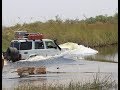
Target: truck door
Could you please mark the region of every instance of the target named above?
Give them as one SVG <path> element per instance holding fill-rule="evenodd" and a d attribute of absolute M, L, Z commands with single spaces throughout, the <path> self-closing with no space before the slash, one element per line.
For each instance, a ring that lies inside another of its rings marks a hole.
<path fill-rule="evenodd" d="M 35 44 L 34 50 L 36 55 L 45 55 L 45 53 L 46 53 L 44 49 L 45 49 L 45 47 L 43 43 L 43 41 L 35 41 L 34 46 Z"/>
<path fill-rule="evenodd" d="M 20 42 L 20 52 L 22 59 L 26 59 L 34 52 L 30 49 L 32 49 L 32 41 L 27 41 L 25 42 Z"/>
<path fill-rule="evenodd" d="M 60 53 L 60 51 L 56 45 L 53 41 L 45 41 L 46 51 L 47 55 L 55 55 Z"/>

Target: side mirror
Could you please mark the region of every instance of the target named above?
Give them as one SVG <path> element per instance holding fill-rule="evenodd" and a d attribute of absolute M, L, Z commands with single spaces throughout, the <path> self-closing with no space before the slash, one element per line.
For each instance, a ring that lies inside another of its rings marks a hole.
<path fill-rule="evenodd" d="M 54 42 L 57 43 L 57 39 L 54 39 Z"/>

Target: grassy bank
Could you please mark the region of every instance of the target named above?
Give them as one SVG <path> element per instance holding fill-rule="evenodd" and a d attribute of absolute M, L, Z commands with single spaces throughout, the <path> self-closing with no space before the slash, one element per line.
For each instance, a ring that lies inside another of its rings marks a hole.
<path fill-rule="evenodd" d="M 97 46 L 101 46 L 114 44 L 118 43 L 118 17 L 117 19 L 118 15 L 116 14 L 113 16 L 102 16 L 100 15 L 93 18 L 92 17 L 85 20 L 77 20 L 79 19 L 71 20 L 66 20 L 64 21 L 57 17 L 56 16 L 56 20 L 49 20 L 45 22 L 36 22 L 28 24 L 26 24 L 26 23 L 22 25 L 18 24 L 14 26 L 10 27 L 7 27 L 2 30 L 2 49 L 4 52 L 9 45 L 9 42 L 13 39 L 14 35 L 14 31 L 19 30 L 25 30 L 29 32 L 38 32 L 43 33 L 45 38 L 57 39 L 59 44 L 65 43 L 68 42 L 72 42 L 85 45 L 86 46 L 92 47 Z"/>
<path fill-rule="evenodd" d="M 97 73 L 93 78 L 93 80 L 88 82 L 82 83 L 84 82 L 77 82 L 75 83 L 71 82 L 67 85 L 56 84 L 54 85 L 50 84 L 46 84 L 44 83 L 40 85 L 36 86 L 29 83 L 21 85 L 18 86 L 13 89 L 16 90 L 110 90 L 115 89 L 115 90 L 119 87 L 116 85 L 118 85 L 115 81 L 111 79 L 111 75 L 104 76 L 102 79 L 100 79 L 101 77 L 99 73 Z"/>

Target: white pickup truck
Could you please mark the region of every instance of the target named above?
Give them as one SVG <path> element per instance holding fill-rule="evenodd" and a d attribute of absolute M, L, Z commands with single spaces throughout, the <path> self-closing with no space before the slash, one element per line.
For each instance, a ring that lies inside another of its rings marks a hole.
<path fill-rule="evenodd" d="M 14 62 L 21 60 L 26 59 L 32 56 L 37 55 L 48 56 L 59 54 L 64 51 L 64 50 L 60 48 L 57 44 L 55 40 L 48 39 L 44 39 L 41 35 L 43 34 L 35 33 L 28 33 L 24 31 L 16 31 L 15 34 L 15 39 L 11 41 L 10 48 L 9 46 L 5 54 L 6 55 L 4 55 L 7 60 Z M 38 37 L 35 36 L 38 35 Z"/>

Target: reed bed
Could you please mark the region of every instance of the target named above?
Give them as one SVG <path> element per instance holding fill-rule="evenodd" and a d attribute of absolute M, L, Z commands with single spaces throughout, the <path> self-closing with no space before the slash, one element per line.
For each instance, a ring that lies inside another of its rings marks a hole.
<path fill-rule="evenodd" d="M 97 20 L 98 17 L 102 17 L 101 16 L 95 17 L 97 18 L 93 18 L 97 21 L 95 22 L 90 21 L 93 23 L 88 22 L 89 19 L 83 20 L 76 20 L 78 19 L 72 20 L 66 20 L 64 21 L 58 18 L 59 19 L 53 20 L 49 20 L 45 22 L 35 21 L 37 22 L 26 24 L 28 23 L 21 24 L 17 24 L 14 26 L 8 27 L 4 27 L 4 29 L 2 31 L 2 50 L 5 51 L 8 46 L 9 46 L 10 42 L 14 37 L 14 31 L 20 30 L 24 30 L 30 32 L 38 32 L 43 33 L 45 38 L 56 39 L 58 40 L 58 44 L 60 44 L 68 42 L 72 42 L 85 45 L 86 46 L 93 47 L 100 46 L 104 46 L 113 44 L 117 44 L 118 42 L 118 27 L 117 16 L 111 16 L 111 19 L 109 20 L 110 17 L 106 17 L 106 22 L 102 21 L 101 20 L 103 19 Z"/>

